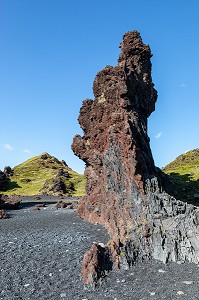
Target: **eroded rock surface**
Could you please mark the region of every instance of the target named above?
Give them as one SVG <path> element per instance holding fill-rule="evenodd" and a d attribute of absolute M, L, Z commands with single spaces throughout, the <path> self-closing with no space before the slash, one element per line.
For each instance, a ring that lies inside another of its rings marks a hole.
<path fill-rule="evenodd" d="M 199 217 L 199 210 L 195 207 L 177 200 L 168 194 L 170 190 L 170 185 L 167 177 L 155 166 L 150 147 L 147 131 L 147 119 L 154 110 L 157 96 L 151 76 L 151 64 L 150 59 L 152 55 L 148 45 L 143 44 L 140 35 L 136 30 L 125 34 L 120 46 L 121 50 L 117 67 L 107 66 L 97 74 L 93 86 L 95 100 L 88 99 L 84 100 L 78 120 L 84 133 L 82 137 L 78 135 L 74 137 L 72 148 L 75 154 L 86 163 L 85 175 L 87 179 L 86 190 L 87 194 L 77 209 L 81 217 L 88 221 L 101 223 L 106 227 L 112 239 L 120 248 L 120 253 L 117 258 L 122 265 L 131 266 L 137 258 L 144 259 L 156 258 L 165 262 L 170 261 L 187 260 L 195 263 L 199 262 L 199 235 L 198 231 Z"/>
<path fill-rule="evenodd" d="M 4 209 L 0 209 L 0 219 L 7 219 L 9 217 L 5 210 Z"/>
<path fill-rule="evenodd" d="M 13 173 L 13 169 L 9 166 L 5 166 L 4 169 L 4 174 L 9 175 L 11 175 L 12 177 Z"/>
<path fill-rule="evenodd" d="M 0 209 L 10 209 L 10 210 L 14 209 L 18 209 L 20 204 L 21 200 L 12 196 L 8 196 L 6 195 L 0 194 Z"/>
<path fill-rule="evenodd" d="M 6 175 L 5 173 L 0 170 L 0 191 L 5 191 L 7 189 L 9 180 Z"/>

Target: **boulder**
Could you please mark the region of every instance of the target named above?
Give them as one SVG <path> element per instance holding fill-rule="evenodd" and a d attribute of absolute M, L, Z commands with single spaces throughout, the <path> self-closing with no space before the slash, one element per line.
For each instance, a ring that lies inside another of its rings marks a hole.
<path fill-rule="evenodd" d="M 13 169 L 9 166 L 5 166 L 7 167 L 4 167 L 4 174 L 9 175 L 11 175 L 12 177 L 13 173 Z"/>
<path fill-rule="evenodd" d="M 98 280 L 106 276 L 108 272 L 108 271 L 112 270 L 112 261 L 110 257 L 111 255 L 109 248 L 102 244 L 98 243 L 94 243 L 91 248 L 85 254 L 83 258 L 83 264 L 82 268 L 81 273 L 83 279 L 83 283 L 86 284 L 92 285 L 94 288 L 96 284 L 97 284 Z"/>
<path fill-rule="evenodd" d="M 9 218 L 9 217 L 5 210 L 4 209 L 0 209 L 0 219 L 5 219 Z"/>
<path fill-rule="evenodd" d="M 10 196 L 0 194 L 0 209 L 7 209 L 11 210 L 14 209 L 18 209 L 20 204 L 21 200 L 20 200 L 17 198 Z"/>
<path fill-rule="evenodd" d="M 9 180 L 5 173 L 1 171 L 0 172 L 0 191 L 6 191 L 8 187 Z"/>
<path fill-rule="evenodd" d="M 77 207 L 78 203 L 79 202 L 74 200 L 72 201 L 62 201 L 62 200 L 58 202 L 55 206 L 58 210 L 60 208 L 75 209 Z"/>

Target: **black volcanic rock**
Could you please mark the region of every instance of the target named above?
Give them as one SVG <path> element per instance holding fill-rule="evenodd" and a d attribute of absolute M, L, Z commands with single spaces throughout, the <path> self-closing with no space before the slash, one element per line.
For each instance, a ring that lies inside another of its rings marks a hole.
<path fill-rule="evenodd" d="M 5 210 L 4 209 L 0 209 L 0 219 L 5 219 L 9 218 L 9 217 Z"/>
<path fill-rule="evenodd" d="M 0 171 L 0 191 L 5 191 L 6 190 L 8 186 L 9 180 L 4 172 Z"/>
<path fill-rule="evenodd" d="M 62 176 L 66 178 L 70 178 L 70 176 L 69 172 L 61 168 L 58 170 L 57 176 L 59 177 Z"/>
<path fill-rule="evenodd" d="M 13 171 L 11 167 L 10 166 L 6 166 L 5 168 L 4 166 L 4 174 L 9 175 L 13 175 Z"/>
<path fill-rule="evenodd" d="M 21 200 L 15 197 L 6 195 L 0 194 L 0 209 L 7 209 L 11 210 L 14 209 L 18 209 L 21 202 Z"/>
<path fill-rule="evenodd" d="M 66 192 L 66 187 L 64 183 L 61 178 L 57 176 L 54 180 L 53 178 L 53 184 L 50 188 L 50 191 L 53 191 L 55 193 L 61 193 L 65 194 Z"/>

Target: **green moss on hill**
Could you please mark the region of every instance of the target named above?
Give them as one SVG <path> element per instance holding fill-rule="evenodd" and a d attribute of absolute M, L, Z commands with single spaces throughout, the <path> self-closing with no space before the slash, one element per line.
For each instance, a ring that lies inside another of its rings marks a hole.
<path fill-rule="evenodd" d="M 43 153 L 40 155 L 32 158 L 17 166 L 13 170 L 13 175 L 8 176 L 10 180 L 8 190 L 4 192 L 4 194 L 15 195 L 35 195 L 45 193 L 50 194 L 54 194 L 56 193 L 50 190 L 52 186 L 56 181 L 59 173 L 59 177 L 63 182 L 66 188 L 65 194 L 68 194 L 76 196 L 83 196 L 85 193 L 85 179 L 84 175 L 75 172 L 67 166 L 64 161 L 59 161 L 56 157 L 52 156 L 47 153 Z M 60 172 L 63 173 L 60 176 Z"/>
<path fill-rule="evenodd" d="M 187 152 L 179 156 L 172 162 L 162 169 L 166 173 L 170 175 L 173 182 L 174 188 L 174 195 L 177 199 L 181 199 L 194 204 L 199 204 L 199 148 L 192 150 Z"/>

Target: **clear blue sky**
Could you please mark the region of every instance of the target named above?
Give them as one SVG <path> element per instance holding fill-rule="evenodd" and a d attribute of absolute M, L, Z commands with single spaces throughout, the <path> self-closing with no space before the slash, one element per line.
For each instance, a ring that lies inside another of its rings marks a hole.
<path fill-rule="evenodd" d="M 198 99 L 199 91 L 199 0 L 169 0 L 165 1 L 155 0 L 148 1 L 116 0 L 0 0 L 0 108 L 1 112 L 0 127 L 0 169 L 7 165 L 13 167 L 31 157 L 46 152 L 66 161 L 71 168 L 82 173 L 85 165 L 71 152 L 71 145 L 73 137 L 76 133 L 81 133 L 77 119 L 82 102 L 85 98 L 93 98 L 92 85 L 96 73 L 106 65 L 116 65 L 119 52 L 119 45 L 125 32 L 135 29 L 141 33 L 144 43 L 149 44 L 154 55 L 152 59 L 153 67 L 153 80 L 159 96 L 155 111 L 149 119 L 149 135 L 151 139 L 151 146 L 156 165 L 162 167 L 187 150 L 199 147 L 198 139 L 199 131 L 199 103 Z"/>

